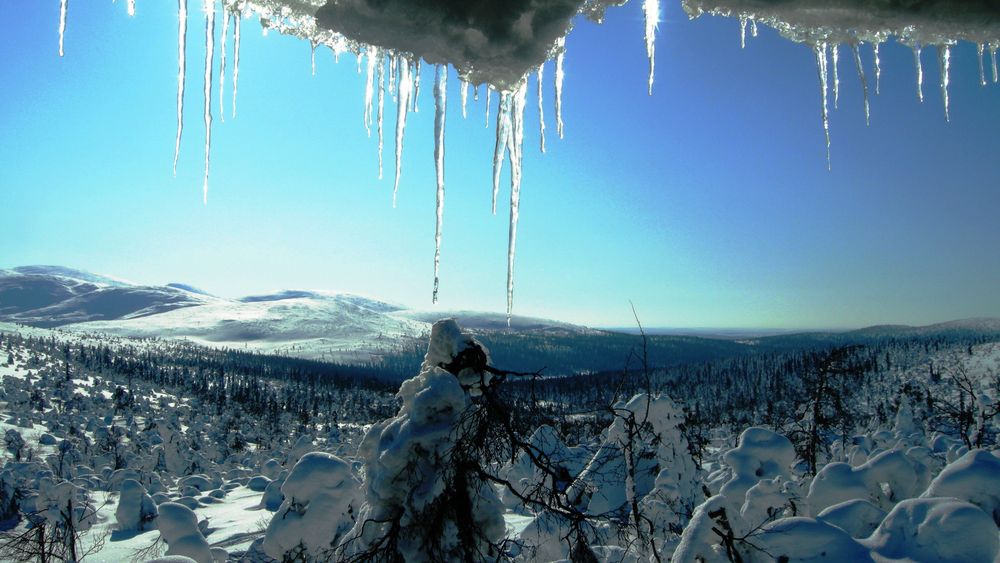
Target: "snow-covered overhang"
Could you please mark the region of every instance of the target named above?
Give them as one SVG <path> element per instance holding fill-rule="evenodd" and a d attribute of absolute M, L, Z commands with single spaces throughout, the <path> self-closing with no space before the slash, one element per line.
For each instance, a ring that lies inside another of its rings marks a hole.
<path fill-rule="evenodd" d="M 996 0 L 682 0 L 683 7 L 692 18 L 707 14 L 734 17 L 766 24 L 775 28 L 785 37 L 795 41 L 808 42 L 847 43 L 859 41 L 881 42 L 894 35 L 901 43 L 912 45 L 919 44 L 930 45 L 951 44 L 963 40 L 979 43 L 996 43 L 1000 38 L 1000 3 Z"/>

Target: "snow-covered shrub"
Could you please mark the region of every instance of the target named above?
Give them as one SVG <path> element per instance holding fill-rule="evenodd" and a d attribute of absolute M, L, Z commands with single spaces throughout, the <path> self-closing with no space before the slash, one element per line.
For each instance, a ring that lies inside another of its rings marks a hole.
<path fill-rule="evenodd" d="M 482 392 L 479 386 L 490 378 L 483 370 L 489 360 L 485 349 L 470 336 L 463 334 L 453 319 L 434 323 L 428 350 L 419 374 L 403 383 L 397 395 L 403 404 L 396 416 L 374 425 L 367 432 L 359 449 L 359 456 L 365 463 L 364 501 L 354 528 L 342 545 L 351 554 L 384 552 L 387 558 L 400 557 L 406 560 L 445 560 L 491 558 L 496 557 L 494 546 L 503 537 L 505 530 L 501 504 L 492 487 L 476 474 L 477 460 L 473 458 L 463 422 L 472 421 L 471 396 Z"/>
<path fill-rule="evenodd" d="M 815 519 L 840 527 L 854 538 L 864 538 L 869 536 L 885 518 L 886 512 L 868 501 L 858 498 L 827 507 Z"/>
<path fill-rule="evenodd" d="M 690 512 L 703 496 L 696 484 L 696 469 L 681 429 L 684 420 L 682 411 L 665 395 L 651 396 L 641 392 L 625 403 L 614 405 L 615 418 L 608 430 L 601 445 L 569 491 L 569 495 L 591 514 L 605 514 L 621 510 L 634 500 L 638 502 L 653 490 L 657 480 L 665 488 L 660 502 L 674 502 L 678 513 Z"/>
<path fill-rule="evenodd" d="M 926 468 L 918 461 L 910 459 L 904 452 L 897 450 L 880 452 L 860 466 L 853 468 L 845 463 L 831 463 L 822 468 L 811 483 L 807 499 L 812 514 L 818 514 L 828 507 L 851 499 L 867 499 L 885 510 L 890 510 L 898 501 L 917 496 L 926 487 L 927 481 Z"/>
<path fill-rule="evenodd" d="M 157 507 L 140 482 L 133 479 L 127 479 L 122 482 L 119 500 L 115 515 L 119 530 L 129 530 L 144 531 L 153 528 L 152 524 L 158 513 Z"/>
<path fill-rule="evenodd" d="M 742 560 L 748 563 L 772 563 L 776 561 L 793 561 L 797 563 L 823 563 L 836 561 L 857 563 L 872 562 L 873 560 L 868 549 L 840 528 L 818 520 L 802 517 L 794 517 L 781 519 L 767 524 L 757 533 L 747 539 L 754 546 L 744 545 L 737 547 L 743 556 Z"/>
<path fill-rule="evenodd" d="M 992 518 L 996 525 L 1000 528 L 1000 457 L 993 453 L 982 450 L 972 450 L 959 459 L 949 464 L 935 478 L 922 496 L 927 497 L 950 497 L 969 502 L 977 506 Z"/>
<path fill-rule="evenodd" d="M 336 456 L 321 452 L 313 452 L 304 455 L 293 468 L 281 487 L 285 499 L 268 526 L 263 545 L 264 551 L 273 558 L 281 560 L 297 557 L 309 560 L 329 558 L 344 534 L 352 528 L 357 507 L 361 484 L 353 475 L 349 464 Z"/>
<path fill-rule="evenodd" d="M 166 555 L 177 555 L 189 557 L 199 563 L 213 563 L 213 557 L 212 550 L 200 530 L 197 517 L 193 511 L 187 507 L 176 503 L 169 502 L 158 506 L 159 514 L 156 521 L 162 539 L 168 546 Z"/>
<path fill-rule="evenodd" d="M 896 505 L 870 537 L 864 543 L 883 558 L 894 560 L 966 562 L 970 563 L 994 561 L 1000 548 L 996 527 L 991 518 L 976 506 L 960 500 L 945 498 L 921 498 L 905 500 Z"/>

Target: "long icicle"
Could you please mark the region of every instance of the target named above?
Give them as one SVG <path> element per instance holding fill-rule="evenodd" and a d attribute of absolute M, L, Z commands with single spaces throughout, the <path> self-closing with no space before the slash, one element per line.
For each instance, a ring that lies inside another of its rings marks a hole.
<path fill-rule="evenodd" d="M 658 25 L 659 17 L 659 0 L 644 0 L 642 8 L 643 8 L 645 23 L 645 45 L 649 62 L 648 85 L 648 94 L 651 95 L 654 81 L 655 59 L 655 37 Z"/>
<path fill-rule="evenodd" d="M 491 97 L 492 88 L 488 83 L 486 87 L 485 114 L 485 127 L 488 128 L 490 123 L 490 119 Z"/>
<path fill-rule="evenodd" d="M 507 323 L 509 328 L 513 307 L 514 283 L 514 266 L 516 249 L 517 229 L 519 217 L 519 205 L 522 173 L 524 114 L 527 84 L 525 79 L 513 96 L 513 107 L 510 112 L 511 118 L 510 152 L 511 168 L 511 194 L 508 251 L 507 292 Z"/>
<path fill-rule="evenodd" d="M 832 47 L 832 70 L 833 82 L 834 104 L 834 109 L 839 109 L 839 92 L 840 88 L 839 71 L 839 44 L 834 44 Z"/>
<path fill-rule="evenodd" d="M 60 8 L 59 29 L 59 56 L 64 57 L 64 38 L 67 22 L 68 0 L 61 0 Z"/>
<path fill-rule="evenodd" d="M 226 70 L 226 47 L 230 18 L 230 13 L 227 5 L 223 0 L 223 25 L 221 38 L 220 51 L 219 91 L 219 110 L 220 120 L 224 123 L 224 90 Z"/>
<path fill-rule="evenodd" d="M 310 42 L 311 52 L 310 56 L 311 72 L 311 76 L 315 76 L 316 72 L 316 61 L 315 57 L 317 42 L 314 40 Z"/>
<path fill-rule="evenodd" d="M 867 81 L 860 54 L 859 45 L 856 43 L 852 43 L 851 45 L 858 74 L 863 90 L 866 125 L 870 125 L 870 113 L 869 94 Z"/>
<path fill-rule="evenodd" d="M 376 64 L 378 60 L 378 54 L 377 47 L 373 46 L 369 46 L 367 50 L 367 55 L 364 110 L 364 123 L 368 136 L 371 137 L 372 116 L 374 89 L 374 77 L 376 69 Z"/>
<path fill-rule="evenodd" d="M 435 109 L 435 146 L 434 151 L 437 187 L 436 198 L 436 221 L 434 267 L 434 278 L 432 302 L 437 304 L 439 285 L 439 271 L 441 251 L 445 191 L 444 176 L 445 123 L 446 111 L 447 77 L 447 67 L 439 65 L 436 68 L 436 79 L 434 87 Z"/>
<path fill-rule="evenodd" d="M 546 153 L 545 136 L 545 123 L 543 97 L 544 73 L 544 61 L 538 68 L 536 77 L 537 95 L 537 104 L 539 119 L 539 127 L 540 149 L 542 153 Z"/>
<path fill-rule="evenodd" d="M 186 44 L 187 22 L 187 0 L 178 0 L 179 29 L 178 34 L 178 78 L 177 101 L 177 127 L 175 145 L 175 151 L 173 163 L 173 173 L 176 177 L 177 166 L 183 129 L 184 100 L 186 67 Z"/>
<path fill-rule="evenodd" d="M 212 126 L 212 110 L 211 106 L 212 84 L 212 76 L 214 52 L 215 16 L 214 0 L 205 0 L 206 24 L 205 49 L 204 98 L 205 149 L 204 177 L 203 190 L 203 204 L 207 204 L 209 172 L 210 168 L 211 134 Z"/>
<path fill-rule="evenodd" d="M 880 55 L 880 43 L 876 41 L 873 46 L 873 50 L 875 74 L 875 87 L 876 95 L 880 95 L 881 64 Z"/>
<path fill-rule="evenodd" d="M 740 16 L 739 20 L 740 26 L 740 41 L 741 49 L 745 49 L 746 39 L 746 31 L 748 20 L 747 16 Z"/>
<path fill-rule="evenodd" d="M 949 104 L 950 63 L 950 45 L 940 45 L 938 49 L 941 78 L 941 87 L 946 121 L 950 121 Z"/>
<path fill-rule="evenodd" d="M 378 177 L 380 181 L 383 177 L 383 157 L 384 135 L 383 130 L 385 101 L 386 93 L 386 78 L 385 74 L 386 70 L 386 56 L 380 51 L 378 63 L 379 89 L 379 95 L 377 107 L 377 141 L 378 163 Z"/>
<path fill-rule="evenodd" d="M 917 78 L 917 88 L 918 98 L 920 102 L 923 102 L 923 70 L 921 58 L 922 46 L 918 43 L 913 47 L 913 51 L 915 59 L 916 72 Z"/>
<path fill-rule="evenodd" d="M 818 43 L 813 47 L 817 63 L 817 68 L 821 87 L 822 109 L 822 119 L 826 143 L 826 150 L 828 165 L 828 170 L 832 170 L 832 164 L 830 150 L 831 146 L 829 124 L 828 99 L 828 76 L 827 47 L 827 43 Z"/>
<path fill-rule="evenodd" d="M 496 207 L 499 191 L 499 183 L 506 149 L 509 143 L 511 118 L 511 94 L 507 92 L 501 92 L 498 104 L 496 130 L 496 142 L 493 160 L 492 213 L 496 215 Z"/>
<path fill-rule="evenodd" d="M 415 64 L 415 68 L 412 75 L 413 79 L 412 107 L 412 111 L 415 113 L 419 113 L 419 107 L 418 102 L 420 89 L 421 62 L 419 58 Z"/>
<path fill-rule="evenodd" d="M 463 80 L 460 80 L 460 84 L 461 106 L 463 119 L 467 118 L 467 106 L 468 96 L 469 84 Z"/>
<path fill-rule="evenodd" d="M 984 59 L 985 45 L 982 43 L 977 43 L 977 49 L 978 67 L 979 73 L 980 83 L 982 87 L 985 87 L 987 83 L 984 64 Z"/>
<path fill-rule="evenodd" d="M 238 90 L 239 69 L 240 57 L 240 46 L 242 13 L 238 10 L 234 12 L 234 22 L 233 77 L 232 118 L 236 117 L 236 106 Z"/>
<path fill-rule="evenodd" d="M 397 73 L 397 113 L 395 141 L 395 176 L 393 196 L 393 208 L 396 204 L 401 173 L 402 152 L 407 114 L 408 114 L 412 84 L 410 74 L 410 67 L 407 60 L 401 56 L 398 56 Z"/>
<path fill-rule="evenodd" d="M 991 56 L 992 74 L 993 82 L 996 83 L 1000 80 L 1000 76 L 998 76 L 997 46 L 991 44 Z"/>
<path fill-rule="evenodd" d="M 565 37 L 557 39 L 556 47 L 557 51 L 555 77 L 555 91 L 556 127 L 558 136 L 563 139 L 564 133 L 564 127 L 562 117 L 562 96 L 564 73 Z"/>

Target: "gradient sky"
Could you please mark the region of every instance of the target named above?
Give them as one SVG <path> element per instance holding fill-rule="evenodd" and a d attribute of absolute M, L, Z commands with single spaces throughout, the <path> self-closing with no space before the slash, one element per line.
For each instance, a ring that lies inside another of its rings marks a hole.
<path fill-rule="evenodd" d="M 788 42 L 766 28 L 741 51 L 737 21 L 707 17 L 690 22 L 676 1 L 667 0 L 657 42 L 657 78 L 653 97 L 645 95 L 646 67 L 639 2 L 610 10 L 603 26 L 581 20 L 567 41 L 563 141 L 555 137 L 552 83 L 545 84 L 548 154 L 539 154 L 534 89 L 530 89 L 516 275 L 515 312 L 596 325 L 631 325 L 630 298 L 646 325 L 685 327 L 849 328 L 885 322 L 919 324 L 976 316 L 1000 316 L 1000 166 L 1000 86 L 979 87 L 974 46 L 962 44 L 952 52 L 951 124 L 945 124 L 934 49 L 925 50 L 925 103 L 917 102 L 912 53 L 895 43 L 883 46 L 882 96 L 872 98 L 872 126 L 865 128 L 860 86 L 849 57 L 842 57 L 840 110 L 832 111 L 833 171 L 826 171 L 816 66 L 809 48 Z M 434 243 L 433 70 L 425 65 L 419 112 L 408 121 L 398 208 L 391 208 L 394 106 L 387 106 L 386 180 L 377 180 L 376 141 L 366 135 L 362 120 L 364 80 L 350 54 L 337 63 L 325 48 L 317 54 L 317 75 L 310 76 L 309 44 L 273 33 L 263 38 L 258 23 L 245 20 L 237 118 L 220 123 L 215 93 L 210 203 L 201 203 L 203 22 L 196 0 L 190 6 L 185 133 L 177 176 L 171 174 L 175 125 L 177 15 L 175 2 L 140 1 L 135 18 L 126 17 L 124 2 L 71 2 L 64 59 L 57 54 L 58 1 L 0 2 L 0 18 L 12 23 L 0 38 L 0 267 L 34 264 L 66 265 L 152 284 L 182 281 L 228 297 L 288 288 L 334 289 L 367 294 L 421 308 L 430 308 Z M 449 90 L 441 309 L 504 310 L 507 212 L 489 213 L 493 128 L 484 128 L 484 96 L 461 117 L 456 79 Z M 870 74 L 870 48 L 863 49 Z"/>

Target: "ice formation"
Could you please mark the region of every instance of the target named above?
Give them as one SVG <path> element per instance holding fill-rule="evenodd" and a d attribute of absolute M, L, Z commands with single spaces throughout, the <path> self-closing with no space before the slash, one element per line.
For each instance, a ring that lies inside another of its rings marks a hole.
<path fill-rule="evenodd" d="M 236 115 L 242 17 L 256 13 L 266 33 L 270 28 L 309 41 L 314 73 L 316 48 L 327 45 L 335 54 L 351 51 L 367 59 L 364 124 L 369 134 L 375 120 L 378 136 L 378 178 L 382 178 L 383 121 L 386 93 L 397 102 L 393 204 L 397 202 L 407 113 L 418 110 L 420 65 L 424 62 L 443 68 L 437 75 L 445 77 L 452 68 L 461 82 L 462 116 L 466 116 L 467 86 L 487 86 L 486 123 L 489 127 L 492 90 L 499 92 L 496 146 L 494 152 L 493 210 L 495 214 L 500 169 L 507 154 L 511 162 L 511 214 L 508 245 L 508 315 L 512 306 L 513 268 L 521 172 L 524 92 L 529 75 L 537 72 L 540 149 L 545 152 L 545 127 L 542 95 L 545 62 L 554 58 L 555 124 L 557 136 L 564 137 L 562 107 L 566 37 L 580 13 L 599 21 L 608 7 L 625 3 L 621 0 L 527 0 L 498 6 L 485 0 L 431 2 L 352 0 L 206 0 L 205 147 L 203 198 L 207 199 L 211 144 L 211 95 L 215 4 L 220 1 L 223 20 L 219 77 L 219 109 L 223 110 L 229 18 L 233 17 L 232 116 Z M 745 45 L 747 24 L 755 37 L 759 22 L 770 26 L 790 40 L 810 45 L 814 51 L 821 92 L 821 117 L 828 167 L 832 167 L 828 92 L 832 84 L 834 108 L 839 105 L 839 56 L 842 43 L 850 46 L 863 91 L 866 122 L 870 122 L 870 105 L 861 47 L 871 45 L 876 95 L 880 92 L 881 72 L 880 45 L 891 38 L 912 47 L 916 66 L 918 96 L 923 99 L 922 47 L 927 44 L 937 47 L 945 118 L 949 119 L 950 48 L 960 40 L 977 44 L 981 85 L 986 83 L 985 56 L 988 48 L 994 83 L 998 80 L 996 53 L 1000 45 L 1000 25 L 989 3 L 965 2 L 959 10 L 946 0 L 929 0 L 917 3 L 805 0 L 680 0 L 691 19 L 706 14 L 736 17 L 740 24 L 741 45 Z M 177 127 L 173 167 L 175 176 L 183 131 L 187 0 L 178 0 L 178 62 Z M 644 46 L 648 60 L 648 91 L 652 93 L 655 70 L 655 39 L 661 6 L 659 0 L 642 0 Z M 437 194 L 434 300 L 438 293 L 443 184 L 443 148 L 435 151 Z M 59 53 L 63 56 L 68 0 L 60 0 Z M 443 128 L 435 127 L 435 147 L 443 147 Z M 445 91 L 435 86 L 435 97 L 443 105 Z M 135 13 L 135 0 L 128 0 L 128 15 Z M 443 110 L 435 118 L 435 125 L 444 122 Z"/>

